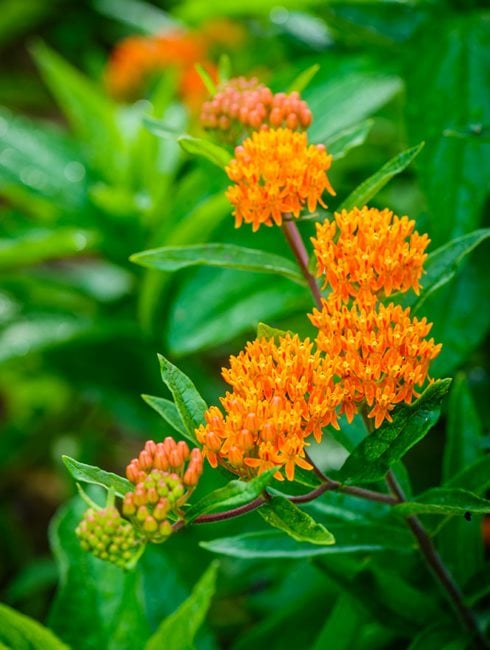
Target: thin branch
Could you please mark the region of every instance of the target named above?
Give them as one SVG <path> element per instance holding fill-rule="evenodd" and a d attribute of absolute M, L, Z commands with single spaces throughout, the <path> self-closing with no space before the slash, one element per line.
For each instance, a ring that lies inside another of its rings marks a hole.
<path fill-rule="evenodd" d="M 490 646 L 482 634 L 477 621 L 471 609 L 466 606 L 463 595 L 453 577 L 447 568 L 424 527 L 416 516 L 406 516 L 406 521 L 418 543 L 420 550 L 426 561 L 446 593 L 454 608 L 459 615 L 463 623 L 472 636 L 475 646 L 479 650 L 488 650 Z M 387 475 L 386 480 L 398 503 L 406 501 L 404 493 L 393 472 L 390 470 Z"/>
<path fill-rule="evenodd" d="M 320 310 L 322 307 L 322 299 L 319 287 L 315 278 L 310 272 L 308 268 L 309 256 L 295 222 L 290 220 L 283 220 L 282 229 L 289 245 L 297 261 L 304 276 L 307 281 L 316 304 Z"/>
<path fill-rule="evenodd" d="M 262 495 L 247 504 L 225 511 L 202 515 L 198 517 L 191 522 L 193 524 L 200 524 L 226 520 L 232 518 L 240 516 L 259 508 L 267 501 L 266 495 Z"/>

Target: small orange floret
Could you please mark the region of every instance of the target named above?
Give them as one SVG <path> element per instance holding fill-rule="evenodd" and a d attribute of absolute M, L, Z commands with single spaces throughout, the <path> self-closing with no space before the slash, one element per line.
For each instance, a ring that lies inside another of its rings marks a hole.
<path fill-rule="evenodd" d="M 411 316 L 410 309 L 391 303 L 386 306 L 382 304 L 363 306 L 355 302 L 350 308 L 344 304 L 332 294 L 329 300 L 323 300 L 322 310 L 314 309 L 309 318 L 319 331 L 316 341 L 319 350 L 335 360 L 335 374 L 344 391 L 343 403 L 340 410 L 351 420 L 360 402 L 365 403 L 370 409 L 368 416 L 374 419 L 376 428 L 385 420 L 391 420 L 390 412 L 398 402 L 410 403 L 417 394 L 416 386 L 421 386 L 427 378 L 430 363 L 440 352 L 442 344 L 435 344 L 434 340 L 426 338 L 432 326 L 425 318 L 419 319 Z"/>
<path fill-rule="evenodd" d="M 205 414 L 206 423 L 196 431 L 197 438 L 203 445 L 203 453 L 213 467 L 220 463 L 240 476 L 249 478 L 270 468 L 277 467 L 276 477 L 293 480 L 296 466 L 312 469 L 305 456 L 306 439 L 312 435 L 320 441 L 323 427 L 329 424 L 337 425 L 336 409 L 342 400 L 342 391 L 334 384 L 330 362 L 312 351 L 312 343 L 307 339 L 303 341 L 297 336 L 285 335 L 276 343 L 272 340 L 260 339 L 247 344 L 246 348 L 238 356 L 230 358 L 230 367 L 223 370 L 224 379 L 233 388 L 221 400 L 224 414 L 214 405 Z"/>
<path fill-rule="evenodd" d="M 235 224 L 238 228 L 243 222 L 251 224 L 256 232 L 262 223 L 268 226 L 281 224 L 286 214 L 299 217 L 302 210 L 307 209 L 311 214 L 319 204 L 326 207 L 322 199 L 323 192 L 335 193 L 326 174 L 331 164 L 332 157 L 327 154 L 323 145 L 308 145 L 306 132 L 297 132 L 282 128 L 275 130 L 271 129 L 253 133 L 243 144 L 235 149 L 235 157 L 226 168 L 227 175 L 235 184 L 228 188 L 226 195 L 234 207 Z"/>
<path fill-rule="evenodd" d="M 334 293 L 346 303 L 351 297 L 363 304 L 373 302 L 380 293 L 390 297 L 392 292 L 398 291 L 405 292 L 412 288 L 418 295 L 420 287 L 419 281 L 422 275 L 424 262 L 427 257 L 425 250 L 430 241 L 426 234 L 421 236 L 414 230 L 415 222 L 404 216 L 400 218 L 387 209 L 381 210 L 365 207 L 334 214 L 334 221 L 318 224 L 316 239 L 312 239 L 318 262 L 318 275 L 325 275 L 324 286 L 330 285 Z"/>

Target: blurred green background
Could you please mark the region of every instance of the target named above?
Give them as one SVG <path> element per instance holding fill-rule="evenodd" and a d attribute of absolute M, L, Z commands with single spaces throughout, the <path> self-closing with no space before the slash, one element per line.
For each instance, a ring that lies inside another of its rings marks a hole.
<path fill-rule="evenodd" d="M 338 195 L 328 203 L 332 211 L 362 181 L 401 151 L 424 140 L 426 146 L 414 162 L 379 192 L 371 204 L 416 218 L 418 231 L 430 233 L 431 250 L 489 223 L 490 157 L 490 15 L 483 0 L 342 1 L 286 0 L 144 3 L 134 0 L 19 0 L 0 0 L 0 600 L 42 621 L 47 617 L 59 573 L 48 545 L 48 524 L 58 507 L 74 494 L 74 485 L 59 459 L 63 453 L 119 473 L 147 439 L 172 434 L 139 394 L 165 395 L 155 353 L 164 353 L 190 376 L 210 404 L 224 390 L 219 368 L 254 334 L 258 321 L 307 334 L 311 299 L 305 289 L 273 276 L 205 268 L 183 270 L 173 275 L 146 270 L 129 262 L 130 254 L 158 246 L 223 241 L 290 255 L 278 229 L 235 230 L 225 195 L 226 175 L 206 160 L 189 157 L 172 139 L 159 139 L 145 127 L 144 116 L 160 120 L 178 131 L 201 135 L 195 113 L 181 101 L 178 66 L 171 66 L 141 85 L 132 101 L 115 101 L 104 85 L 105 71 L 111 51 L 120 39 L 180 28 L 198 35 L 214 24 L 221 35 L 206 54 L 217 65 L 221 53 L 229 54 L 233 74 L 256 75 L 276 91 L 285 91 L 301 72 L 318 63 L 321 67 L 303 93 L 314 114 L 309 140 L 338 149 L 329 177 Z M 434 324 L 432 335 L 445 346 L 432 371 L 435 377 L 457 375 L 460 389 L 451 413 L 407 461 L 419 490 L 439 482 L 445 425 L 471 414 L 481 450 L 488 449 L 488 354 L 490 259 L 487 241 L 466 258 L 457 278 L 426 301 L 423 312 Z M 287 623 L 287 606 L 279 615 L 269 603 L 287 603 L 298 573 L 314 570 L 291 563 L 289 576 L 282 563 L 229 561 L 219 603 L 210 617 L 224 648 L 240 630 L 239 649 L 266 643 L 274 649 L 293 637 L 297 647 L 307 647 L 321 628 L 321 621 L 304 619 L 300 630 Z M 179 602 L 210 558 L 196 543 L 218 533 L 200 526 L 148 554 L 172 586 Z M 317 575 L 310 575 L 300 596 L 304 616 L 323 588 Z M 258 526 L 256 519 L 218 525 L 219 536 Z M 221 479 L 207 473 L 201 491 L 213 488 Z M 314 232 L 311 222 L 300 224 L 306 237 Z"/>

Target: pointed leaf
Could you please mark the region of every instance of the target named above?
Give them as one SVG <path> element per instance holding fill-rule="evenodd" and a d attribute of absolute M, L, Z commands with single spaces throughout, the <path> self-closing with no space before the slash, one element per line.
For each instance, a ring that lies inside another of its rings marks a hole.
<path fill-rule="evenodd" d="M 194 440 L 188 436 L 187 430 L 183 423 L 175 403 L 163 398 L 149 395 L 142 395 L 143 400 L 153 408 L 172 428 L 183 436 L 194 442 Z"/>
<path fill-rule="evenodd" d="M 318 545 L 329 545 L 335 543 L 335 537 L 324 526 L 318 523 L 309 515 L 292 503 L 283 497 L 277 496 L 273 496 L 259 512 L 264 519 L 272 526 L 284 532 L 295 540 L 301 542 L 307 542 Z"/>
<path fill-rule="evenodd" d="M 220 85 L 226 82 L 231 78 L 232 74 L 232 69 L 231 60 L 228 54 L 224 53 L 220 55 L 218 63 L 218 81 Z"/>
<path fill-rule="evenodd" d="M 372 127 L 374 120 L 368 119 L 349 127 L 329 137 L 326 143 L 327 153 L 333 156 L 333 160 L 337 160 L 343 158 L 351 149 L 363 144 Z"/>
<path fill-rule="evenodd" d="M 113 473 L 101 469 L 97 467 L 82 463 L 65 455 L 61 458 L 74 480 L 101 486 L 108 490 L 113 489 L 115 494 L 122 497 L 128 492 L 132 490 L 134 486 L 126 479 Z"/>
<path fill-rule="evenodd" d="M 225 487 L 217 489 L 204 497 L 187 511 L 185 516 L 186 522 L 190 523 L 196 518 L 201 515 L 213 511 L 235 508 L 249 503 L 258 497 L 264 490 L 266 486 L 270 483 L 277 468 L 272 468 L 249 481 L 235 480 L 230 481 Z"/>
<path fill-rule="evenodd" d="M 287 91 L 288 93 L 295 92 L 302 93 L 320 69 L 320 64 L 315 64 L 302 71 L 293 81 L 290 85 Z"/>
<path fill-rule="evenodd" d="M 454 277 L 465 258 L 469 254 L 481 243 L 490 237 L 490 228 L 478 230 L 454 239 L 445 245 L 430 253 L 424 266 L 425 272 L 421 279 L 422 289 L 421 293 L 418 297 L 412 292 L 405 294 L 400 301 L 404 306 L 411 306 L 414 312 L 418 310 L 432 293 L 449 282 Z"/>
<path fill-rule="evenodd" d="M 318 544 L 298 541 L 280 531 L 264 531 L 247 533 L 233 537 L 221 538 L 199 543 L 202 547 L 212 552 L 237 557 L 249 559 L 254 558 L 302 558 L 326 555 L 337 555 L 349 553 L 367 553 L 384 551 L 388 549 L 404 552 L 411 551 L 413 547 L 413 542 L 409 532 L 399 527 L 380 524 L 358 525 L 355 521 L 344 524 L 335 523 L 335 544 Z M 262 513 L 262 509 L 257 512 Z"/>
<path fill-rule="evenodd" d="M 484 492 L 490 488 L 490 455 L 486 454 L 456 473 L 447 480 L 444 487 L 458 488 L 462 488 L 475 493 L 480 494 Z"/>
<path fill-rule="evenodd" d="M 347 459 L 340 471 L 339 479 L 347 483 L 370 482 L 383 479 L 390 466 L 401 459 L 408 450 L 423 438 L 439 419 L 441 404 L 449 388 L 451 379 L 437 380 L 428 386 L 422 395 L 411 405 L 401 404 L 395 408 L 392 414 L 393 422 L 385 422 L 381 427 L 370 434 L 358 445 Z"/>
<path fill-rule="evenodd" d="M 210 141 L 201 138 L 197 138 L 189 135 L 182 135 L 177 138 L 177 141 L 183 150 L 187 153 L 203 157 L 222 169 L 226 167 L 232 159 L 232 155 L 225 149 L 217 145 Z"/>
<path fill-rule="evenodd" d="M 164 122 L 146 115 L 143 118 L 143 123 L 148 130 L 155 135 L 166 140 L 176 140 L 183 135 L 182 133 L 169 126 Z"/>
<path fill-rule="evenodd" d="M 215 84 L 210 75 L 201 64 L 196 64 L 195 68 L 208 92 L 211 96 L 215 95 L 217 90 Z"/>
<path fill-rule="evenodd" d="M 69 650 L 68 646 L 63 643 L 48 629 L 36 621 L 24 615 L 5 605 L 0 603 L 0 648 L 5 648 L 14 650 Z"/>
<path fill-rule="evenodd" d="M 288 333 L 284 330 L 278 329 L 261 322 L 257 325 L 257 338 L 264 338 L 269 339 L 273 338 L 275 339 L 283 336 Z"/>
<path fill-rule="evenodd" d="M 194 638 L 205 618 L 215 591 L 216 579 L 219 563 L 213 561 L 194 588 L 191 594 L 176 611 L 164 620 L 158 629 L 145 645 L 145 650 L 161 650 L 165 648 L 173 650 L 189 650 L 194 647 Z"/>
<path fill-rule="evenodd" d="M 197 265 L 210 266 L 281 275 L 301 285 L 305 285 L 305 281 L 296 264 L 291 260 L 275 254 L 230 244 L 209 243 L 202 245 L 167 247 L 153 249 L 134 254 L 130 257 L 131 261 L 146 267 L 171 272 L 184 268 Z"/>
<path fill-rule="evenodd" d="M 416 497 L 417 498 L 411 501 L 399 504 L 393 507 L 403 515 L 420 514 L 449 515 L 465 515 L 465 513 L 478 514 L 486 514 L 490 513 L 490 500 L 484 499 L 466 490 L 458 488 L 433 488 Z"/>
<path fill-rule="evenodd" d="M 161 375 L 164 382 L 172 393 L 178 412 L 190 438 L 196 445 L 195 429 L 199 427 L 204 421 L 204 414 L 207 409 L 206 404 L 190 379 L 181 371 L 164 357 L 162 355 L 158 355 L 161 371 Z"/>
<path fill-rule="evenodd" d="M 365 205 L 396 175 L 402 172 L 413 160 L 420 152 L 424 145 L 424 141 L 417 145 L 400 153 L 389 161 L 377 172 L 356 188 L 343 202 L 339 207 L 338 211 L 343 209 L 350 210 L 355 207 L 361 207 Z"/>

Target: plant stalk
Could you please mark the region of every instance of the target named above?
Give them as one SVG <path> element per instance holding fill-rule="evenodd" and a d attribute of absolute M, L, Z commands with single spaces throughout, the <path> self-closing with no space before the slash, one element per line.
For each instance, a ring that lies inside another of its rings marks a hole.
<path fill-rule="evenodd" d="M 319 287 L 315 278 L 310 272 L 308 268 L 309 257 L 302 238 L 299 232 L 296 224 L 292 219 L 283 220 L 282 227 L 283 232 L 290 247 L 309 286 L 317 307 L 320 309 L 322 308 L 322 299 Z"/>

